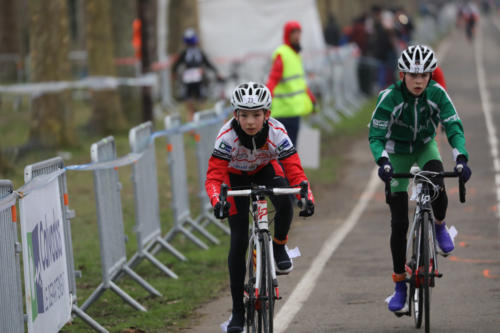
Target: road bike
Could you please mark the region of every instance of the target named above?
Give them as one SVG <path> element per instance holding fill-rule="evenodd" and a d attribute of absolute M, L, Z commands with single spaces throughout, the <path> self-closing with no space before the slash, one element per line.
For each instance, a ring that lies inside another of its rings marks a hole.
<path fill-rule="evenodd" d="M 435 231 L 435 226 L 431 203 L 438 195 L 440 187 L 432 182 L 433 179 L 442 178 L 459 177 L 459 196 L 460 202 L 465 203 L 465 186 L 460 177 L 461 168 L 459 164 L 457 172 L 446 172 L 422 171 L 417 167 L 413 167 L 410 173 L 394 173 L 391 178 L 408 178 L 413 179 L 413 193 L 412 198 L 416 199 L 416 204 L 413 221 L 410 228 L 406 250 L 407 255 L 406 268 L 408 276 L 406 281 L 409 285 L 408 302 L 408 308 L 394 314 L 399 317 L 405 315 L 414 316 L 415 327 L 420 328 L 424 319 L 426 333 L 430 332 L 430 306 L 431 288 L 435 287 L 435 279 L 443 276 L 438 267 L 437 253 L 447 257 L 445 253 L 438 252 Z M 385 190 L 387 203 L 389 203 L 391 195 L 390 182 L 386 182 Z"/>
<path fill-rule="evenodd" d="M 250 212 L 252 219 L 251 228 L 246 262 L 247 276 L 244 287 L 246 316 L 246 333 L 273 333 L 274 309 L 275 301 L 280 299 L 277 277 L 273 252 L 273 242 L 269 228 L 270 223 L 268 217 L 268 205 L 266 197 L 273 195 L 288 195 L 299 194 L 301 199 L 302 207 L 305 207 L 305 200 L 308 190 L 308 183 L 304 180 L 299 187 L 283 187 L 275 188 L 263 186 L 252 186 L 248 189 L 238 190 L 230 190 L 226 184 L 221 185 L 220 199 L 221 203 L 225 202 L 229 196 L 247 196 L 251 197 Z"/>

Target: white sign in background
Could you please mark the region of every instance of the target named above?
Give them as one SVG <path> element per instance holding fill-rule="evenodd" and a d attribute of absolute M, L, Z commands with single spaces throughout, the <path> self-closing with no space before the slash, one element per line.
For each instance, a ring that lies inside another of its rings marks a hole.
<path fill-rule="evenodd" d="M 59 331 L 70 319 L 71 313 L 71 299 L 69 292 L 61 203 L 58 178 L 56 178 L 45 186 L 31 192 L 19 201 L 23 252 L 23 261 L 26 296 L 26 305 L 28 317 L 28 333 L 50 333 Z"/>
<path fill-rule="evenodd" d="M 297 150 L 300 157 L 302 166 L 305 168 L 318 169 L 320 166 L 320 157 L 321 139 L 320 141 L 321 134 L 319 130 L 311 127 L 305 122 L 303 120 L 300 125 L 300 129 L 298 134 L 297 143 Z"/>

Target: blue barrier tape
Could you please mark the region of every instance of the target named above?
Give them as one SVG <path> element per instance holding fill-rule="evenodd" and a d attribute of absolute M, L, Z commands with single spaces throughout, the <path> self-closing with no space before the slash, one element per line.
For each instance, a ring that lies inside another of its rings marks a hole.
<path fill-rule="evenodd" d="M 150 135 L 148 144 L 154 143 L 155 139 L 159 137 L 165 137 L 174 134 L 181 134 L 207 126 L 213 125 L 223 121 L 232 110 L 231 108 L 225 108 L 218 116 L 211 119 L 196 122 L 192 121 L 177 127 L 169 129 L 154 132 Z M 87 171 L 108 169 L 125 166 L 134 163 L 142 157 L 142 153 L 130 153 L 125 156 L 111 161 L 87 163 L 85 164 L 65 166 L 64 170 L 79 171 Z"/>

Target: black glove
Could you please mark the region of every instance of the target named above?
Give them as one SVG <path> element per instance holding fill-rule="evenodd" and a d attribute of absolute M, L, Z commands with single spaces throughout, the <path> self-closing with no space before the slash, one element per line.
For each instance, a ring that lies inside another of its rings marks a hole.
<path fill-rule="evenodd" d="M 314 204 L 312 201 L 312 200 L 307 199 L 305 205 L 305 207 L 299 212 L 299 216 L 304 217 L 309 217 L 313 215 L 314 213 Z"/>
<path fill-rule="evenodd" d="M 379 159 L 378 163 L 379 167 L 378 172 L 378 176 L 385 182 L 387 182 L 391 180 L 393 173 L 393 169 L 392 165 L 387 157 L 383 157 Z"/>
<path fill-rule="evenodd" d="M 224 203 L 224 207 L 220 201 L 219 201 L 215 204 L 214 209 L 214 216 L 218 219 L 223 219 L 228 217 L 229 215 L 230 203 L 226 201 Z"/>
<path fill-rule="evenodd" d="M 467 165 L 467 161 L 464 155 L 460 155 L 457 157 L 455 169 L 454 167 L 455 172 L 459 173 L 460 175 L 461 180 L 465 183 L 468 181 L 471 176 L 471 170 Z M 462 164 L 462 170 L 460 173 L 458 166 Z"/>

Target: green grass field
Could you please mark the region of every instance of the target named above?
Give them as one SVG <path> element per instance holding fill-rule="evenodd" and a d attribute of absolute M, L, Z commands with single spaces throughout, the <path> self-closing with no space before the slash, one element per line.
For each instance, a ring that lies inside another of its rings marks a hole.
<path fill-rule="evenodd" d="M 209 251 L 200 249 L 180 235 L 171 243 L 188 258 L 188 262 L 182 262 L 163 250 L 156 257 L 179 275 L 178 281 L 167 277 L 153 265 L 144 261 L 135 268 L 136 272 L 162 293 L 163 297 L 152 297 L 139 285 L 127 276 L 116 283 L 149 310 L 145 313 L 137 311 L 123 301 L 111 291 L 106 291 L 86 312 L 111 332 L 179 332 L 188 325 L 196 308 L 215 297 L 228 286 L 227 263 L 228 236 L 215 227 L 208 229 L 221 240 L 221 245 L 215 246 L 211 245 Z M 92 172 L 84 171 L 68 171 L 67 178 L 69 197 L 69 207 L 76 211 L 76 216 L 71 222 L 75 267 L 83 276 L 77 279 L 78 305 L 82 304 L 101 282 L 101 267 L 97 221 L 95 206 Z M 367 127 L 375 101 L 371 98 L 357 114 L 335 125 L 333 134 L 322 133 L 321 167 L 317 170 L 306 170 L 316 196 L 329 189 L 336 180 L 336 175 L 343 158 L 342 154 L 350 139 L 367 136 Z M 11 147 L 27 140 L 29 113 L 9 110 L 9 104 L 5 102 L 0 110 L 0 129 L 3 136 L 2 147 Z M 158 179 L 162 229 L 165 234 L 172 226 L 172 220 L 165 140 L 161 138 L 156 141 Z M 131 180 L 131 166 L 119 168 L 120 180 L 123 186 L 121 191 L 125 231 L 128 237 L 127 256 L 131 257 L 137 248 L 134 226 L 133 190 Z M 79 142 L 77 146 L 66 150 L 72 155 L 65 165 L 88 163 L 90 159 L 90 145 L 101 138 L 88 136 L 83 129 L 90 113 L 89 106 L 81 102 L 74 105 L 79 123 Z M 11 179 L 17 189 L 23 184 L 23 170 L 25 166 L 57 155 L 59 151 L 36 151 L 20 157 L 1 173 L 0 178 Z M 193 218 L 197 215 L 198 210 L 196 166 L 194 152 L 194 139 L 186 134 L 185 141 L 188 170 L 189 189 Z M 65 327 L 62 332 L 70 333 L 93 332 L 81 319 L 75 318 L 72 324 Z M 115 135 L 118 156 L 124 156 L 129 152 L 128 133 Z M 156 129 L 160 129 L 161 121 L 157 121 Z M 15 153 L 6 157 L 12 159 Z"/>

